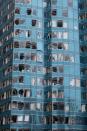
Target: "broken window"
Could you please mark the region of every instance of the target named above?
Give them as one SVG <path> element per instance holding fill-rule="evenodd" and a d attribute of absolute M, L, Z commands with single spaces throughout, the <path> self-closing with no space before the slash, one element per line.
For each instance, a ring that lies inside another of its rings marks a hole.
<path fill-rule="evenodd" d="M 31 15 L 32 11 L 32 9 L 27 9 L 27 15 Z"/>
<path fill-rule="evenodd" d="M 53 110 L 58 110 L 58 105 L 55 101 L 55 103 L 53 103 Z"/>
<path fill-rule="evenodd" d="M 52 54 L 52 61 L 57 61 L 57 54 Z"/>
<path fill-rule="evenodd" d="M 15 64 L 13 67 L 13 71 L 18 71 L 18 65 Z"/>
<path fill-rule="evenodd" d="M 23 83 L 24 81 L 24 77 L 23 76 L 19 76 L 19 83 Z"/>
<path fill-rule="evenodd" d="M 31 66 L 29 65 L 25 65 L 25 70 L 27 71 L 31 71 Z"/>
<path fill-rule="evenodd" d="M 66 55 L 65 57 L 64 55 L 64 61 L 70 61 L 70 56 Z"/>
<path fill-rule="evenodd" d="M 16 25 L 20 24 L 19 23 L 19 19 L 16 19 L 15 22 Z"/>
<path fill-rule="evenodd" d="M 17 121 L 17 116 L 12 116 L 11 121 L 12 123 L 16 123 Z"/>
<path fill-rule="evenodd" d="M 20 8 L 16 7 L 15 12 L 16 14 L 20 14 Z"/>
<path fill-rule="evenodd" d="M 59 77 L 58 80 L 58 84 L 63 85 L 63 77 Z"/>
<path fill-rule="evenodd" d="M 58 45 L 58 49 L 63 49 L 63 43 L 59 43 Z"/>
<path fill-rule="evenodd" d="M 52 15 L 55 16 L 56 16 L 57 12 L 56 9 L 53 9 L 52 11 Z"/>
<path fill-rule="evenodd" d="M 58 91 L 57 90 L 53 90 L 52 93 L 52 98 L 58 98 Z"/>
<path fill-rule="evenodd" d="M 22 96 L 23 96 L 24 92 L 23 89 L 20 89 L 19 91 L 19 95 Z"/>
<path fill-rule="evenodd" d="M 54 85 L 58 84 L 63 85 L 63 77 L 57 77 L 59 78 L 55 77 L 52 79 L 52 84 Z"/>
<path fill-rule="evenodd" d="M 19 64 L 19 70 L 20 72 L 24 71 L 25 67 L 24 68 L 24 64 Z"/>
<path fill-rule="evenodd" d="M 17 94 L 17 89 L 13 89 L 12 93 L 14 95 L 12 96 L 17 96 L 18 92 Z"/>
<path fill-rule="evenodd" d="M 52 67 L 53 72 L 57 72 L 57 67 Z"/>
<path fill-rule="evenodd" d="M 14 48 L 19 48 L 19 43 L 20 42 L 16 41 L 14 43 Z"/>
<path fill-rule="evenodd" d="M 36 49 L 37 47 L 36 43 L 34 42 L 32 42 L 32 49 Z"/>
<path fill-rule="evenodd" d="M 60 90 L 58 90 L 58 98 L 64 98 L 64 92 Z"/>
<path fill-rule="evenodd" d="M 30 37 L 31 35 L 31 31 L 29 29 L 27 32 L 27 36 Z"/>
<path fill-rule="evenodd" d="M 24 97 L 30 97 L 31 93 L 31 91 L 26 89 L 24 92 Z"/>
<path fill-rule="evenodd" d="M 58 54 L 58 61 L 63 61 L 63 54 Z"/>
<path fill-rule="evenodd" d="M 36 61 L 36 57 L 37 58 L 35 53 L 31 53 L 31 60 Z"/>
<path fill-rule="evenodd" d="M 57 27 L 63 27 L 63 21 L 62 20 L 58 20 L 57 23 Z"/>
<path fill-rule="evenodd" d="M 24 53 L 20 53 L 20 58 L 21 60 L 24 59 Z"/>
<path fill-rule="evenodd" d="M 31 47 L 31 43 L 32 42 L 28 41 L 26 43 L 26 48 L 30 48 Z"/>
<path fill-rule="evenodd" d="M 18 109 L 20 110 L 24 109 L 24 103 L 22 102 L 18 102 Z"/>
<path fill-rule="evenodd" d="M 20 29 L 16 29 L 15 31 L 15 35 L 19 35 L 21 33 Z"/>
<path fill-rule="evenodd" d="M 36 20 L 32 20 L 32 26 L 36 26 L 37 22 Z"/>
<path fill-rule="evenodd" d="M 29 103 L 25 103 L 24 109 L 25 108 L 27 110 L 31 109 L 30 108 L 30 104 Z"/>
<path fill-rule="evenodd" d="M 52 49 L 57 49 L 57 43 L 52 43 L 51 46 L 52 44 Z"/>
<path fill-rule="evenodd" d="M 52 84 L 55 85 L 57 84 L 57 77 L 56 77 L 52 79 Z"/>
<path fill-rule="evenodd" d="M 22 24 L 26 21 L 21 19 L 20 19 L 16 19 L 15 22 L 16 25 Z"/>

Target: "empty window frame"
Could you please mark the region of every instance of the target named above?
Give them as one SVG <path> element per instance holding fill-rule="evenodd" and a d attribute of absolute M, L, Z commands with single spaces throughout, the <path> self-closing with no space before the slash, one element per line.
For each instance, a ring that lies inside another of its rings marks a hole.
<path fill-rule="evenodd" d="M 35 42 L 33 42 L 31 43 L 32 49 L 36 49 L 37 47 L 37 43 Z"/>
<path fill-rule="evenodd" d="M 18 7 L 16 7 L 15 12 L 15 14 L 20 14 L 20 8 Z"/>
<path fill-rule="evenodd" d="M 30 8 L 31 9 L 27 9 L 27 15 L 31 15 L 32 13 L 32 9 Z"/>
<path fill-rule="evenodd" d="M 20 42 L 16 41 L 14 43 L 14 48 L 19 48 L 19 43 Z"/>
<path fill-rule="evenodd" d="M 53 110 L 64 110 L 64 103 L 62 102 L 53 102 Z"/>
<path fill-rule="evenodd" d="M 55 9 L 54 8 L 51 12 L 52 16 L 56 16 L 57 14 L 57 10 Z"/>
<path fill-rule="evenodd" d="M 62 20 L 58 20 L 57 23 L 57 27 L 63 27 L 63 21 Z"/>
<path fill-rule="evenodd" d="M 25 90 L 24 91 L 24 97 L 30 97 L 31 95 L 31 91 L 27 89 Z"/>
<path fill-rule="evenodd" d="M 20 60 L 23 60 L 24 58 L 24 53 L 20 53 Z"/>
<path fill-rule="evenodd" d="M 15 24 L 17 25 L 22 24 L 26 21 L 25 20 L 19 19 L 15 19 Z"/>
<path fill-rule="evenodd" d="M 35 53 L 31 53 L 31 59 L 32 61 L 36 61 L 37 57 L 37 55 Z"/>
<path fill-rule="evenodd" d="M 18 89 L 13 89 L 12 91 L 12 95 L 15 96 L 17 96 L 18 95 L 17 90 Z"/>
<path fill-rule="evenodd" d="M 26 48 L 30 48 L 31 47 L 31 43 L 32 42 L 28 41 L 26 43 Z"/>
<path fill-rule="evenodd" d="M 25 67 L 25 65 L 23 64 L 19 64 L 19 71 L 22 72 L 24 71 Z"/>
<path fill-rule="evenodd" d="M 58 85 L 56 84 L 63 85 L 64 78 L 62 77 L 57 77 L 59 78 L 55 77 L 52 79 L 52 85 Z"/>
<path fill-rule="evenodd" d="M 37 20 L 32 20 L 32 26 L 36 26 L 37 24 Z"/>
<path fill-rule="evenodd" d="M 24 83 L 24 76 L 19 76 L 19 83 Z"/>

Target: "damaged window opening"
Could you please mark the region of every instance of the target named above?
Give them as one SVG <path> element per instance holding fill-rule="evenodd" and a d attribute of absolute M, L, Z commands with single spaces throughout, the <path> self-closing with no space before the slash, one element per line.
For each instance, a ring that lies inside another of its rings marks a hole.
<path fill-rule="evenodd" d="M 27 9 L 27 15 L 31 15 L 32 13 L 32 9 Z"/>

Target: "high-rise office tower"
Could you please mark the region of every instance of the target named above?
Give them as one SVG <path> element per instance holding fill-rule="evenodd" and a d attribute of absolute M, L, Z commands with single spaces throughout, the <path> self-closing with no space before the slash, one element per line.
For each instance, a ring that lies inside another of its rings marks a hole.
<path fill-rule="evenodd" d="M 86 124 L 86 119 L 82 116 L 87 116 L 83 113 L 86 111 L 86 101 L 82 100 L 82 90 L 80 84 L 80 63 L 79 40 L 79 21 L 78 4 L 79 0 L 0 0 L 0 131 L 80 131 L 87 130 L 87 126 L 84 124 L 84 120 Z M 86 97 L 86 94 L 83 94 L 83 97 Z"/>
<path fill-rule="evenodd" d="M 87 50 L 87 1 L 85 0 L 79 0 L 79 26 L 80 42 L 80 63 L 81 67 L 80 65 L 81 69 L 80 68 L 81 76 L 81 101 L 82 117 L 82 123 L 84 126 L 83 130 L 84 129 L 87 130 L 86 124 L 87 126 L 87 54 L 86 56 Z"/>

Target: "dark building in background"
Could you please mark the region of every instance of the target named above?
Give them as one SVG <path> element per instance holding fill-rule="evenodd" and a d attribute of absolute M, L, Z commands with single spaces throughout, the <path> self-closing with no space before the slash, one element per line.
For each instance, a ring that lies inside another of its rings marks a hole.
<path fill-rule="evenodd" d="M 86 120 L 86 113 L 87 109 L 86 98 L 86 82 L 87 84 L 86 75 L 86 60 L 86 20 L 85 22 L 86 14 L 85 9 L 86 5 L 86 1 L 72 0 L 0 0 L 0 131 L 87 131 Z M 81 68 L 81 76 L 80 73 L 80 66 Z"/>

